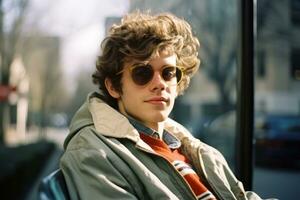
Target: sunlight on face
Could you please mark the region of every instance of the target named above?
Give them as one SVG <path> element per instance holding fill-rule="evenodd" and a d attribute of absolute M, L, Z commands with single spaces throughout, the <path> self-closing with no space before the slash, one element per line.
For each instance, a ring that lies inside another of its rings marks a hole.
<path fill-rule="evenodd" d="M 155 72 L 153 77 L 151 81 L 145 85 L 142 86 L 135 84 L 131 77 L 130 71 L 128 65 L 129 64 L 125 64 L 125 68 L 122 79 L 122 90 L 123 92 L 120 97 L 118 102 L 120 111 L 125 115 L 129 115 L 135 118 L 143 123 L 147 126 L 156 130 L 159 123 L 167 119 L 174 106 L 175 99 L 177 95 L 177 88 L 176 79 L 169 82 L 166 82 L 161 76 L 161 69 L 166 66 L 176 66 L 176 55 L 174 54 L 170 55 L 160 54 L 160 56 L 153 58 L 149 63 L 153 68 Z"/>

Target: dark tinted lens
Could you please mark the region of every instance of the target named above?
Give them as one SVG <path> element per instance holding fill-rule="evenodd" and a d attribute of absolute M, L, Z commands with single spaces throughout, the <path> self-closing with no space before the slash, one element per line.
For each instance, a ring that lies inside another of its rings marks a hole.
<path fill-rule="evenodd" d="M 176 67 L 165 67 L 162 72 L 162 76 L 165 81 L 170 81 L 172 79 L 176 77 Z"/>
<path fill-rule="evenodd" d="M 176 73 L 177 83 L 181 81 L 183 73 L 181 69 L 177 68 L 176 69 Z"/>
<path fill-rule="evenodd" d="M 133 68 L 131 74 L 132 72 L 132 78 L 134 82 L 138 85 L 144 85 L 148 83 L 152 79 L 153 75 L 153 71 L 151 66 L 145 65 L 140 65 L 142 66 L 137 66 Z"/>

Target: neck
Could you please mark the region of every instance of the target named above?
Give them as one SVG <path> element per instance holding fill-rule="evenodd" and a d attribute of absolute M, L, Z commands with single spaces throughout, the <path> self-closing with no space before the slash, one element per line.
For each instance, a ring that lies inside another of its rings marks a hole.
<path fill-rule="evenodd" d="M 160 122 L 144 122 L 141 120 L 133 116 L 132 116 L 128 113 L 126 111 L 123 105 L 121 104 L 123 103 L 118 102 L 119 112 L 120 112 L 124 115 L 128 117 L 131 117 L 135 119 L 136 120 L 137 120 L 145 126 L 152 129 L 158 133 L 160 137 L 161 139 L 163 134 L 164 128 L 164 121 Z"/>
<path fill-rule="evenodd" d="M 162 136 L 164 129 L 164 122 L 157 122 L 153 123 L 144 123 L 144 125 L 154 130 L 159 134 L 160 138 L 162 138 Z"/>

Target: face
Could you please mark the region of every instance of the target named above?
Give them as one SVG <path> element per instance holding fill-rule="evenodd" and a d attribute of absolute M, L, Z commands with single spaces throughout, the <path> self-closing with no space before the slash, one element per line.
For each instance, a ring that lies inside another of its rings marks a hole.
<path fill-rule="evenodd" d="M 161 53 L 160 55 L 145 63 L 141 62 L 144 64 L 148 64 L 154 71 L 152 79 L 144 85 L 139 85 L 135 83 L 131 76 L 132 70 L 132 66 L 138 65 L 139 61 L 133 62 L 125 63 L 123 72 L 122 73 L 122 92 L 121 94 L 115 91 L 111 86 L 108 79 L 106 82 L 107 89 L 113 97 L 118 99 L 118 103 L 120 112 L 126 115 L 131 116 L 140 121 L 145 125 L 157 131 L 159 125 L 168 117 L 173 108 L 175 99 L 177 95 L 177 81 L 176 76 L 166 81 L 165 74 L 163 69 L 176 66 L 176 54 L 171 54 L 173 55 Z"/>

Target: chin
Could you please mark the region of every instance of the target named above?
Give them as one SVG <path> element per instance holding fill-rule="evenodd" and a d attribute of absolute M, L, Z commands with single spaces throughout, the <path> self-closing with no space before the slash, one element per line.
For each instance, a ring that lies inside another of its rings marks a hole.
<path fill-rule="evenodd" d="M 157 113 L 159 114 L 154 114 L 156 115 L 152 117 L 153 121 L 158 122 L 162 122 L 166 120 L 168 118 L 169 114 L 163 113 Z"/>

